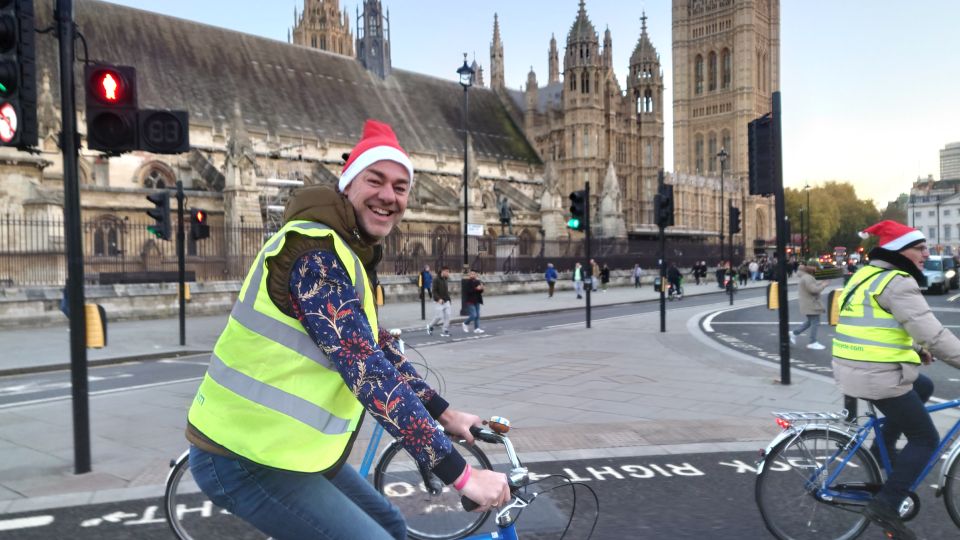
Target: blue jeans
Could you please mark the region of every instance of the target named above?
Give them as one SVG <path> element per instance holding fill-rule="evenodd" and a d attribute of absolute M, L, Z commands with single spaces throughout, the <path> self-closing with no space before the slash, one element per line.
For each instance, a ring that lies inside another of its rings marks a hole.
<path fill-rule="evenodd" d="M 480 314 L 480 308 L 479 304 L 473 303 L 467 303 L 466 305 L 468 314 L 468 318 L 464 321 L 463 325 L 470 325 L 468 324 L 473 321 L 475 329 L 479 328 Z"/>
<path fill-rule="evenodd" d="M 248 461 L 213 454 L 191 446 L 189 460 L 194 479 L 211 501 L 254 525 L 260 530 L 278 540 L 289 539 L 353 540 L 358 538 L 384 540 L 403 540 L 406 536 L 406 525 L 400 511 L 384 498 L 349 465 L 344 465 L 331 480 L 320 473 L 302 473 L 265 468 Z"/>
<path fill-rule="evenodd" d="M 806 315 L 806 321 L 802 326 L 793 332 L 794 336 L 798 336 L 811 327 L 810 339 L 810 343 L 817 342 L 817 336 L 820 320 L 820 314 L 815 314 L 813 315 Z"/>
<path fill-rule="evenodd" d="M 874 405 L 886 416 L 887 422 L 883 429 L 885 445 L 892 456 L 895 451 L 895 444 L 901 433 L 907 436 L 908 443 L 895 457 L 891 474 L 876 498 L 890 508 L 896 509 L 907 495 L 911 485 L 934 453 L 940 441 L 940 436 L 923 404 L 932 396 L 934 385 L 929 378 L 921 374 L 915 382 L 911 391 L 901 396 L 873 401 Z"/>

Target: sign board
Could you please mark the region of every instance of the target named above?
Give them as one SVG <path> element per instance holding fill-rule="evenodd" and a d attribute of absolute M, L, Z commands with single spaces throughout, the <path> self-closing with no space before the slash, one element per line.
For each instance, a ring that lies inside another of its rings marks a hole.
<path fill-rule="evenodd" d="M 484 228 L 483 224 L 478 224 L 470 223 L 467 227 L 467 232 L 468 236 L 472 236 L 481 237 L 484 235 Z"/>

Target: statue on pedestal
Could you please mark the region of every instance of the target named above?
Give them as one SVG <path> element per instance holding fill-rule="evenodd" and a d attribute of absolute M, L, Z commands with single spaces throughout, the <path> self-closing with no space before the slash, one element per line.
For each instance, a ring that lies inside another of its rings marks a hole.
<path fill-rule="evenodd" d="M 512 224 L 512 218 L 513 212 L 508 200 L 505 196 L 500 199 L 499 205 L 498 203 L 501 228 L 501 235 L 504 234 L 504 227 L 505 224 L 510 235 L 513 235 Z"/>

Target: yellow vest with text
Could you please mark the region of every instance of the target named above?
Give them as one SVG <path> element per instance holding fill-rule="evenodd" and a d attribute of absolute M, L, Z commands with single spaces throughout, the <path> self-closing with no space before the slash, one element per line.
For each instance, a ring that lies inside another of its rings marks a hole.
<path fill-rule="evenodd" d="M 875 362 L 920 363 L 919 355 L 914 351 L 914 343 L 912 338 L 890 312 L 880 306 L 876 299 L 893 278 L 903 276 L 912 279 L 911 275 L 901 270 L 888 270 L 869 265 L 860 269 L 850 278 L 841 295 L 841 301 L 846 300 L 839 313 L 839 323 L 836 328 L 837 336 L 833 341 L 832 353 L 835 357 L 851 360 Z"/>
<path fill-rule="evenodd" d="M 333 239 L 337 255 L 351 279 L 374 336 L 379 335 L 373 293 L 362 264 L 345 242 L 328 226 L 309 221 L 291 221 L 266 242 L 248 273 L 227 324 L 214 347 L 210 365 L 188 413 L 189 422 L 210 439 L 230 451 L 256 463 L 275 468 L 301 472 L 320 472 L 337 465 L 359 423 L 363 408 L 330 361 L 313 341 L 299 321 L 281 312 L 271 300 L 267 289 L 268 275 L 267 260 L 281 252 L 288 232 Z"/>

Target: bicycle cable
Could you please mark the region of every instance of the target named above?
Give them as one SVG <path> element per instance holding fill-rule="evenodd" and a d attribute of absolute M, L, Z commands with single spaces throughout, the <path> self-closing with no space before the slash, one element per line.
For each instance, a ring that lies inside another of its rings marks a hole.
<path fill-rule="evenodd" d="M 521 497 L 527 505 L 531 504 L 534 500 L 541 495 L 563 487 L 571 487 L 572 498 L 570 515 L 567 523 L 558 540 L 563 540 L 568 532 L 572 523 L 576 510 L 576 486 L 580 486 L 587 489 L 594 499 L 596 508 L 594 518 L 589 532 L 586 538 L 589 540 L 595 531 L 599 518 L 599 499 L 595 491 L 588 485 L 582 482 L 572 482 L 568 476 L 557 474 L 551 474 L 530 483 L 525 486 L 525 488 L 541 483 L 546 480 L 552 478 L 559 478 L 564 480 L 565 482 L 552 486 L 531 494 L 530 500 Z M 517 520 L 523 512 L 522 508 L 517 514 L 516 518 Z"/>

